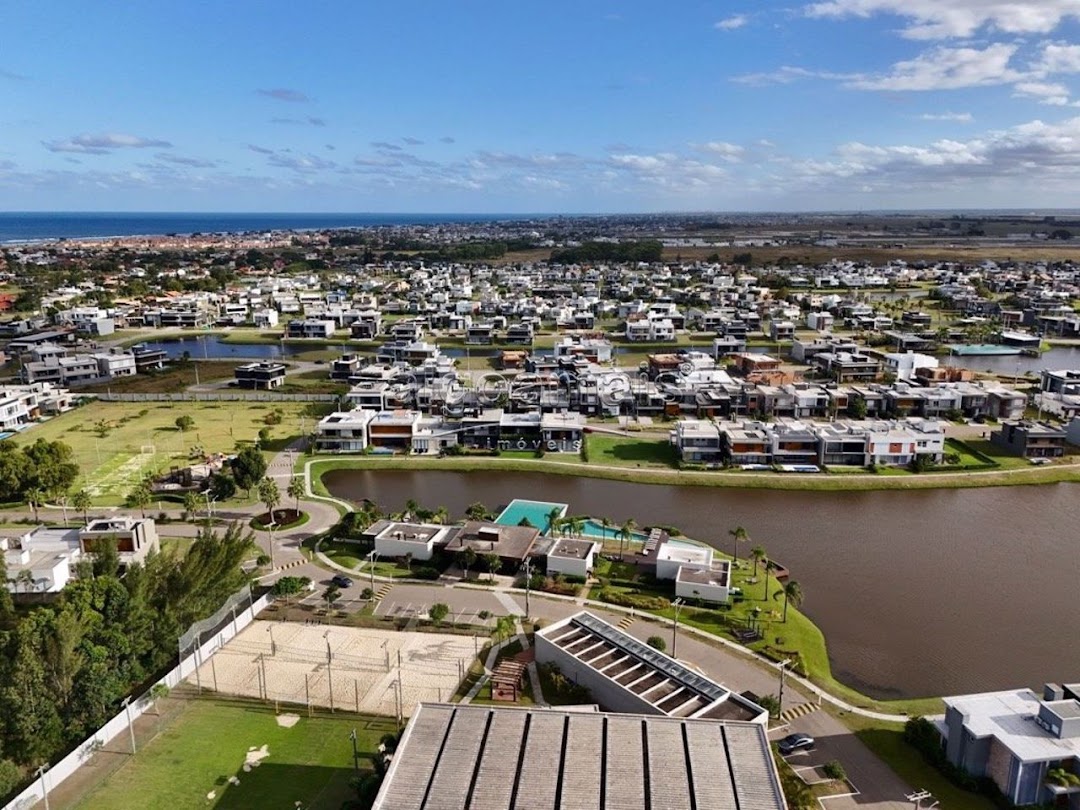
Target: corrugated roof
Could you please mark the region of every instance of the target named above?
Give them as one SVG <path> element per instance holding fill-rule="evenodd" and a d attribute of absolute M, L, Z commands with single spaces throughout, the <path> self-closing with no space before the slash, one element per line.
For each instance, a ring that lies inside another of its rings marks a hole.
<path fill-rule="evenodd" d="M 470 705 L 422 704 L 414 714 L 374 805 L 374 810 L 640 810 L 784 810 L 785 805 L 764 728 L 756 724 L 621 714 L 584 714 L 562 709 L 519 709 Z"/>

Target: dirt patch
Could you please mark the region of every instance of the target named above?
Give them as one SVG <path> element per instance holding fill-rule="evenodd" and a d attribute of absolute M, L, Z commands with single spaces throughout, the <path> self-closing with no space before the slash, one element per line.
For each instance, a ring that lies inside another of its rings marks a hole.
<path fill-rule="evenodd" d="M 278 725 L 285 728 L 291 728 L 296 725 L 300 718 L 295 714 L 285 714 L 277 715 L 276 720 Z"/>

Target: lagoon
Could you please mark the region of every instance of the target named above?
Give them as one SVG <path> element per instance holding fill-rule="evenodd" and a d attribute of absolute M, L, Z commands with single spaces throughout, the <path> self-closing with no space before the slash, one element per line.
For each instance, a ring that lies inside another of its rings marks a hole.
<path fill-rule="evenodd" d="M 328 473 L 323 481 L 333 495 L 354 501 L 369 497 L 385 510 L 399 510 L 410 497 L 428 508 L 444 505 L 456 516 L 476 500 L 496 510 L 525 493 L 532 499 L 570 504 L 569 513 L 609 517 L 615 526 L 632 517 L 641 525 L 677 525 L 686 535 L 731 553 L 730 528 L 744 526 L 752 539 L 738 550 L 743 558 L 758 543 L 790 570 L 806 592 L 804 610 L 825 632 L 835 677 L 868 695 L 888 699 L 1041 685 L 1045 681 L 1075 680 L 1080 670 L 1080 646 L 1072 640 L 1080 620 L 1076 541 L 1080 519 L 1080 489 L 1072 484 L 1004 488 L 861 492 L 800 492 L 650 485 L 534 473 L 371 470 L 339 470 Z"/>

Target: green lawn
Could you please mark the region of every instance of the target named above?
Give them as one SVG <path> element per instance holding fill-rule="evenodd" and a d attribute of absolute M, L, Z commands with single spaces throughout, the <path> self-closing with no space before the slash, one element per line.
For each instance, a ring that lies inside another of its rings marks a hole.
<path fill-rule="evenodd" d="M 653 437 L 622 437 L 611 435 L 594 433 L 587 437 L 589 457 L 591 463 L 621 466 L 647 467 L 658 466 L 672 468 L 676 466 L 677 457 L 674 447 L 665 439 Z"/>
<path fill-rule="evenodd" d="M 71 447 L 82 474 L 73 489 L 85 488 L 90 491 L 97 505 L 119 505 L 145 474 L 188 463 L 196 446 L 207 452 L 233 452 L 239 443 L 255 441 L 260 428 L 269 427 L 271 447 L 282 446 L 301 433 L 301 427 L 311 428 L 317 419 L 308 403 L 276 402 L 167 403 L 161 402 L 120 403 L 95 401 L 19 433 L 13 440 L 20 444 L 32 443 L 39 438 L 62 441 Z M 183 433 L 176 428 L 175 419 L 182 414 L 192 416 L 195 427 Z M 281 424 L 267 425 L 265 420 L 274 410 L 281 414 Z"/>
<path fill-rule="evenodd" d="M 181 715 L 108 778 L 82 798 L 75 808 L 122 810 L 272 807 L 336 810 L 354 795 L 348 783 L 353 774 L 351 731 L 356 729 L 359 749 L 364 755 L 373 752 L 383 734 L 396 732 L 391 720 L 352 715 L 301 717 L 291 729 L 280 725 L 272 710 L 255 704 L 199 700 L 190 702 Z M 243 768 L 248 751 L 265 747 L 267 752 L 260 765 L 245 772 Z M 361 768 L 370 768 L 370 760 L 365 755 L 360 762 Z M 240 784 L 230 784 L 229 777 L 236 777 Z"/>
<path fill-rule="evenodd" d="M 358 569 L 363 561 L 364 553 L 357 544 L 334 541 L 326 541 L 321 544 L 320 549 L 326 556 L 338 564 L 351 569 Z"/>
<path fill-rule="evenodd" d="M 840 719 L 854 730 L 859 739 L 883 761 L 891 767 L 898 776 L 912 786 L 930 791 L 941 806 L 957 810 L 992 810 L 997 806 L 986 797 L 960 789 L 947 780 L 940 772 L 925 762 L 917 751 L 903 740 L 903 728 L 902 724 L 884 723 L 842 712 Z"/>

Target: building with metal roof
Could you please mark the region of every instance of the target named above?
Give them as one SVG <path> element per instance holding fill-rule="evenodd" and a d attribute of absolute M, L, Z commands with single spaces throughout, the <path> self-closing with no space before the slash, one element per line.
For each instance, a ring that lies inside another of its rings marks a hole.
<path fill-rule="evenodd" d="M 564 676 L 589 689 L 594 700 L 605 710 L 690 718 L 737 720 L 766 725 L 768 720 L 767 711 L 751 701 L 687 667 L 675 659 L 634 638 L 585 610 L 535 632 L 536 662 L 555 664 Z"/>
<path fill-rule="evenodd" d="M 587 713 L 561 709 L 522 709 L 456 704 L 421 704 L 409 722 L 373 806 L 373 810 L 554 810 L 558 808 L 604 810 L 784 810 L 786 806 L 764 727 L 753 723 L 621 714 Z"/>

